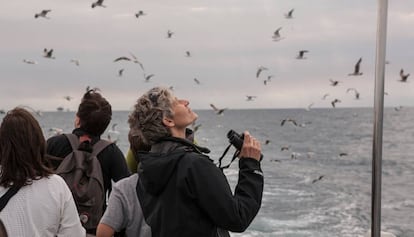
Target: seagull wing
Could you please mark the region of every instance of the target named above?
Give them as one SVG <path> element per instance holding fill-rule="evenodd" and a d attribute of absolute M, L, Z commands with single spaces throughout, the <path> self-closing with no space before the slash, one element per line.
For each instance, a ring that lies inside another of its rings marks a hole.
<path fill-rule="evenodd" d="M 258 78 L 262 70 L 263 69 L 259 68 L 256 73 L 256 78 Z"/>
<path fill-rule="evenodd" d="M 146 80 L 150 80 L 150 77 L 151 79 L 154 75 L 155 74 L 151 74 L 145 77 Z"/>
<path fill-rule="evenodd" d="M 45 15 L 51 11 L 52 10 L 42 10 L 40 14 L 43 15 Z"/>
<path fill-rule="evenodd" d="M 215 111 L 219 111 L 219 110 L 214 104 L 210 104 L 210 107 Z"/>
<path fill-rule="evenodd" d="M 358 74 L 360 70 L 360 65 L 362 61 L 362 58 L 360 58 L 357 63 L 356 63 L 354 71 L 356 75 L 357 74 Z"/>
<path fill-rule="evenodd" d="M 123 56 L 121 57 L 119 57 L 114 60 L 114 62 L 117 62 L 122 60 L 131 61 L 131 59 L 127 57 Z"/>

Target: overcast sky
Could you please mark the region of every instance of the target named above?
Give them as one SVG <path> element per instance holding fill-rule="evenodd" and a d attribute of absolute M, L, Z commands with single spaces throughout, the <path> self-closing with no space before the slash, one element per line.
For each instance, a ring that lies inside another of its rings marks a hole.
<path fill-rule="evenodd" d="M 1 33 L 0 56 L 0 109 L 9 109 L 19 105 L 27 105 L 40 110 L 55 110 L 59 106 L 75 110 L 87 86 L 100 88 L 103 94 L 111 103 L 114 110 L 130 110 L 138 96 L 150 88 L 159 85 L 173 87 L 176 95 L 190 100 L 190 106 L 195 109 L 210 109 L 209 103 L 232 109 L 247 108 L 305 108 L 313 102 L 313 107 L 331 107 L 331 101 L 336 98 L 342 101 L 336 107 L 372 107 L 374 95 L 376 34 L 378 1 L 370 0 L 211 0 L 207 1 L 187 0 L 168 1 L 164 0 L 104 0 L 105 7 L 91 8 L 93 1 L 81 0 L 0 0 L 0 27 Z M 414 75 L 409 77 L 406 83 L 398 82 L 401 68 L 406 73 L 414 73 L 414 0 L 409 0 L 389 1 L 388 18 L 387 59 L 390 63 L 386 66 L 385 105 L 391 107 L 400 106 L 414 106 Z M 134 54 L 143 65 L 145 72 L 135 63 L 126 61 L 114 62 L 120 56 L 131 57 L 130 53 Z M 361 56 L 361 76 L 348 76 Z M 44 9 L 50 9 L 48 19 L 40 17 L 35 19 L 34 15 Z M 53 49 L 54 60 L 42 56 L 44 48 Z M 281 41 L 272 41 L 272 34 L 280 27 Z M 296 59 L 299 50 L 308 50 L 303 60 Z M 347 92 L 347 88 L 355 88 L 360 94 L 360 99 L 356 100 L 353 91 Z M 285 13 L 294 8 L 292 20 L 285 18 Z M 341 81 L 336 87 L 331 86 L 329 79 Z M 256 73 L 259 66 L 266 67 L 257 78 Z M 136 19 L 135 14 L 141 10 L 146 14 Z M 256 96 L 253 101 L 246 101 L 246 95 Z M 145 83 L 144 75 L 155 74 Z M 265 86 L 264 82 L 269 75 L 274 75 Z M 174 32 L 171 38 L 167 38 L 167 30 Z M 63 96 L 70 96 L 75 98 L 68 102 Z M 34 64 L 23 63 L 24 59 L 38 63 Z M 80 60 L 77 67 L 70 59 Z M 117 74 L 120 69 L 124 69 L 122 77 Z M 186 51 L 190 51 L 192 57 L 186 57 Z M 328 97 L 322 101 L 323 95 L 329 93 Z"/>

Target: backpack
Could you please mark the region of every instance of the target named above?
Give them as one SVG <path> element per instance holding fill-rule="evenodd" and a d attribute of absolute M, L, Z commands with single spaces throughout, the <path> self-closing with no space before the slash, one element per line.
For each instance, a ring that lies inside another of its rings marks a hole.
<path fill-rule="evenodd" d="M 102 171 L 100 163 L 96 156 L 111 143 L 104 140 L 100 140 L 92 146 L 92 153 L 78 149 L 80 142 L 78 137 L 74 134 L 64 134 L 70 142 L 73 151 L 64 158 L 56 170 L 56 174 L 60 175 L 66 182 L 72 193 L 79 215 L 83 227 L 87 230 L 96 229 L 103 214 L 105 196 Z"/>

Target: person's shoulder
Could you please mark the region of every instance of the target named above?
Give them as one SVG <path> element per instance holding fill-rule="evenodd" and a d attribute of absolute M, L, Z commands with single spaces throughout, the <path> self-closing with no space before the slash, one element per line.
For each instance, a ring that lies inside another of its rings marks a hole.
<path fill-rule="evenodd" d="M 101 141 L 105 141 L 109 144 L 102 150 L 102 153 L 117 153 L 121 151 L 119 147 L 118 148 L 117 144 L 103 139 L 101 139 Z"/>
<path fill-rule="evenodd" d="M 134 195 L 136 191 L 136 187 L 138 180 L 138 174 L 135 173 L 127 177 L 121 179 L 114 184 L 112 190 L 111 195 L 114 194 L 124 196 L 129 196 Z"/>
<path fill-rule="evenodd" d="M 209 156 L 196 152 L 186 152 L 184 156 L 182 161 L 185 161 L 182 163 L 186 163 L 192 166 L 196 166 L 200 165 L 202 166 L 207 164 L 210 165 L 210 164 L 214 165 L 213 161 Z"/>
<path fill-rule="evenodd" d="M 37 180 L 34 180 L 32 184 L 34 189 L 39 190 L 43 190 L 44 192 L 55 193 L 60 193 L 62 189 L 63 190 L 68 189 L 67 185 L 63 178 L 60 176 L 56 174 L 52 174 L 50 175 Z"/>
<path fill-rule="evenodd" d="M 49 183 L 59 185 L 57 186 L 65 184 L 66 186 L 66 183 L 64 179 L 59 175 L 55 174 L 51 174 L 51 175 L 46 178 L 45 178 Z"/>
<path fill-rule="evenodd" d="M 131 175 L 122 179 L 121 179 L 114 184 L 114 186 L 118 187 L 133 186 L 131 185 L 135 186 L 139 177 L 137 173 L 135 173 Z"/>
<path fill-rule="evenodd" d="M 48 138 L 47 141 L 48 144 L 60 143 L 61 142 L 67 140 L 66 136 L 63 134 L 58 134 L 60 135 L 55 135 Z"/>

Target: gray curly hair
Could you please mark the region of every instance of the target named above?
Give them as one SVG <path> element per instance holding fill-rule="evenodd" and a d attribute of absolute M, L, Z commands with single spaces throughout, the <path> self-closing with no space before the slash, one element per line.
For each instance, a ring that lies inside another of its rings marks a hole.
<path fill-rule="evenodd" d="M 171 131 L 163 123 L 163 117 L 173 118 L 173 112 L 172 108 L 173 106 L 174 96 L 170 89 L 163 87 L 154 87 L 148 91 L 139 98 L 134 106 L 134 109 L 129 116 L 128 122 L 131 130 L 140 131 L 142 135 L 143 142 L 148 145 L 152 145 L 157 142 L 161 138 L 171 136 Z"/>

